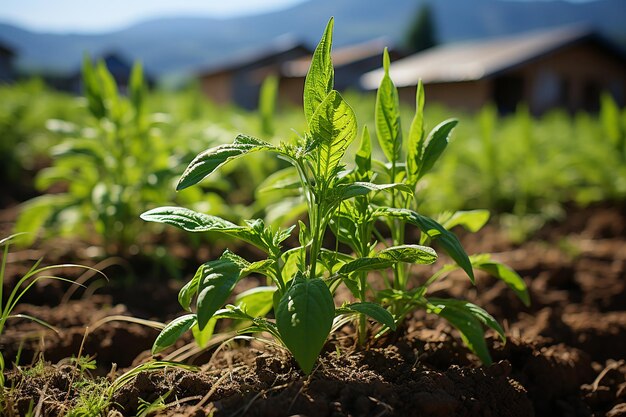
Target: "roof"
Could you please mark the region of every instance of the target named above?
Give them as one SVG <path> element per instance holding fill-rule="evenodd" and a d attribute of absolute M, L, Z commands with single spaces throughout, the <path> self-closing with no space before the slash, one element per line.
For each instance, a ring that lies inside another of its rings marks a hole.
<path fill-rule="evenodd" d="M 378 38 L 369 41 L 340 48 L 337 49 L 332 52 L 332 60 L 335 68 L 350 64 L 356 62 L 375 56 L 380 56 L 382 61 L 382 53 L 385 47 L 389 43 L 387 39 L 383 38 Z M 303 77 L 307 75 L 311 60 L 311 56 L 307 56 L 301 58 L 289 61 L 282 65 L 281 72 L 288 77 Z"/>
<path fill-rule="evenodd" d="M 491 39 L 454 43 L 431 48 L 392 63 L 390 67 L 390 75 L 397 87 L 415 86 L 421 78 L 425 84 L 430 83 L 474 81 L 496 75 L 576 43 L 591 40 L 625 60 L 624 52 L 618 47 L 588 28 L 577 26 L 529 32 L 513 36 Z M 377 88 L 384 73 L 382 68 L 362 75 L 360 82 L 362 87 L 367 90 L 373 90 Z"/>
<path fill-rule="evenodd" d="M 289 55 L 295 52 L 300 52 L 304 55 L 309 55 L 313 52 L 308 46 L 289 35 L 284 35 L 276 39 L 264 48 L 253 50 L 255 51 L 240 54 L 226 63 L 220 63 L 217 65 L 202 69 L 197 72 L 198 76 L 203 77 L 225 72 L 260 66 L 271 63 L 274 59 L 284 55 Z"/>

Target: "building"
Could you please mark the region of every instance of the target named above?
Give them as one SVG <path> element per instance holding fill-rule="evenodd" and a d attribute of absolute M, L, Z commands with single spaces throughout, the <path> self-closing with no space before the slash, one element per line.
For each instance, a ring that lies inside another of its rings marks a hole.
<path fill-rule="evenodd" d="M 5 44 L 0 41 L 0 82 L 10 82 L 16 79 L 16 73 L 15 69 L 14 62 L 16 56 L 16 52 L 9 46 Z"/>
<path fill-rule="evenodd" d="M 451 107 L 474 111 L 489 103 L 494 103 L 501 113 L 513 112 L 519 103 L 526 103 L 533 114 L 539 114 L 556 107 L 564 108 L 572 112 L 580 110 L 598 111 L 600 93 L 608 91 L 620 105 L 624 106 L 626 95 L 626 55 L 623 50 L 602 36 L 588 29 L 579 27 L 563 28 L 525 33 L 510 37 L 457 43 L 438 46 L 397 61 L 390 65 L 390 75 L 398 88 L 401 99 L 414 101 L 415 89 L 419 79 L 423 81 L 428 102 L 438 102 Z M 376 90 L 384 72 L 380 69 L 363 75 L 360 82 L 364 90 Z"/>
<path fill-rule="evenodd" d="M 264 79 L 270 75 L 278 75 L 283 63 L 306 56 L 311 55 L 312 51 L 309 47 L 289 37 L 281 37 L 266 48 L 242 55 L 225 64 L 207 69 L 199 72 L 198 76 L 203 93 L 218 104 L 234 104 L 247 109 L 255 109 L 258 103 L 260 87 Z"/>

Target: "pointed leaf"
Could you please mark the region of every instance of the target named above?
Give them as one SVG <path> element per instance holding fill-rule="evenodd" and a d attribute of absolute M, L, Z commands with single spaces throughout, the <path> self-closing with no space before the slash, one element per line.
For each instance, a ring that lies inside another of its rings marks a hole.
<path fill-rule="evenodd" d="M 476 232 L 482 228 L 487 222 L 489 220 L 490 214 L 488 210 L 470 210 L 468 211 L 458 211 L 456 212 L 446 220 L 442 222 L 443 227 L 449 230 L 458 225 L 462 226 L 466 229 L 472 232 Z"/>
<path fill-rule="evenodd" d="M 82 77 L 84 92 L 87 99 L 89 110 L 93 116 L 99 119 L 103 118 L 105 115 L 105 108 L 100 86 L 93 64 L 89 55 L 85 54 L 83 58 L 82 69 Z"/>
<path fill-rule="evenodd" d="M 390 312 L 385 309 L 379 305 L 374 303 L 368 302 L 362 302 L 358 303 L 353 303 L 344 307 L 348 309 L 368 316 L 378 322 L 388 327 L 393 330 L 397 329 L 396 328 L 396 324 L 394 319 Z"/>
<path fill-rule="evenodd" d="M 470 259 L 456 236 L 434 220 L 407 209 L 401 209 L 386 207 L 380 207 L 373 212 L 375 216 L 395 217 L 400 218 L 409 223 L 417 227 L 428 236 L 433 239 L 437 239 L 447 253 L 468 275 L 472 283 L 474 283 L 474 276 Z"/>
<path fill-rule="evenodd" d="M 194 232 L 217 231 L 222 231 L 235 230 L 242 227 L 218 217 L 197 212 L 186 208 L 170 206 L 166 206 L 149 210 L 140 215 L 143 220 L 153 222 L 168 224 L 187 231 Z"/>
<path fill-rule="evenodd" d="M 424 129 L 423 111 L 425 98 L 423 85 L 420 78 L 416 92 L 416 111 L 410 127 L 407 145 L 407 150 L 406 165 L 408 182 L 411 184 L 416 184 L 418 180 L 418 176 L 423 156 L 425 134 Z"/>
<path fill-rule="evenodd" d="M 248 226 L 240 226 L 218 217 L 201 213 L 188 209 L 180 207 L 165 206 L 149 210 L 140 215 L 143 220 L 153 222 L 168 224 L 187 231 L 194 232 L 217 232 L 241 239 L 254 245 L 267 253 L 271 250 L 263 239 L 260 232 Z"/>
<path fill-rule="evenodd" d="M 189 165 L 183 173 L 177 186 L 177 190 L 182 190 L 199 182 L 218 168 L 230 160 L 235 159 L 249 153 L 264 150 L 271 150 L 275 149 L 272 145 L 259 139 L 245 135 L 239 135 L 232 144 L 226 144 L 211 148 L 199 154 Z"/>
<path fill-rule="evenodd" d="M 152 348 L 152 354 L 155 354 L 174 344 L 177 340 L 197 322 L 196 314 L 189 314 L 184 316 L 179 317 L 171 322 L 160 332 L 155 341 Z"/>
<path fill-rule="evenodd" d="M 399 160 L 400 156 L 402 140 L 402 135 L 400 119 L 398 92 L 389 75 L 389 67 L 390 63 L 388 51 L 385 47 L 383 58 L 384 75 L 377 92 L 375 114 L 376 130 L 378 141 L 385 155 L 389 162 L 395 162 Z"/>
<path fill-rule="evenodd" d="M 430 264 L 435 262 L 437 258 L 435 251 L 429 247 L 417 245 L 401 245 L 385 249 L 371 257 L 357 259 L 344 265 L 339 269 L 338 273 L 343 274 L 347 274 L 359 271 L 368 271 L 384 269 L 392 266 L 400 262 L 423 264 Z"/>
<path fill-rule="evenodd" d="M 131 72 L 130 83 L 130 98 L 136 113 L 136 118 L 142 114 L 143 110 L 144 99 L 146 94 L 146 86 L 144 81 L 143 70 L 143 65 L 139 61 L 134 64 Z"/>
<path fill-rule="evenodd" d="M 280 300 L 276 313 L 276 323 L 283 342 L 290 351 L 306 375 L 310 373 L 331 329 L 334 317 L 334 304 L 332 296 L 326 284 L 319 278 L 305 279 L 301 273 L 294 278 L 294 282 Z"/>
<path fill-rule="evenodd" d="M 490 365 L 492 362 L 484 337 L 484 331 L 479 320 L 477 319 L 469 312 L 451 305 L 435 304 L 429 304 L 427 311 L 438 315 L 442 317 L 459 330 L 462 339 L 466 346 L 480 358 L 484 365 Z"/>
<path fill-rule="evenodd" d="M 429 302 L 433 304 L 446 306 L 464 310 L 472 315 L 484 325 L 496 331 L 503 341 L 506 339 L 504 331 L 498 322 L 486 311 L 482 308 L 472 303 L 466 301 L 453 299 L 449 299 L 429 298 Z"/>
<path fill-rule="evenodd" d="M 315 156 L 312 156 L 313 162 L 316 166 L 316 174 L 321 178 L 328 178 L 333 174 L 335 169 L 339 164 L 347 148 L 357 135 L 357 128 L 356 117 L 352 109 L 337 91 L 333 90 L 327 96 L 324 101 L 320 104 L 315 113 L 311 118 L 309 127 L 314 140 L 317 144 L 315 151 Z"/>
<path fill-rule="evenodd" d="M 203 265 L 203 270 L 198 289 L 197 306 L 198 326 L 200 330 L 204 329 L 210 319 L 217 310 L 224 305 L 231 293 L 240 277 L 240 268 L 236 263 L 229 259 L 225 258 L 221 258 L 217 260 L 209 262 Z"/>
<path fill-rule="evenodd" d="M 278 287 L 270 286 L 264 286 L 262 287 L 256 287 L 241 293 L 237 296 L 235 302 L 241 308 L 248 314 L 253 317 L 262 317 L 271 311 L 273 304 L 273 297 Z"/>
<path fill-rule="evenodd" d="M 304 92 L 304 105 L 305 119 L 309 125 L 312 118 L 320 104 L 324 101 L 333 88 L 334 80 L 334 71 L 331 58 L 332 37 L 334 21 L 332 17 L 328 23 L 324 33 L 313 55 L 308 73 L 305 79 Z"/>
<path fill-rule="evenodd" d="M 205 348 L 213 335 L 217 319 L 216 317 L 212 317 L 204 328 L 204 329 L 200 330 L 197 323 L 191 328 L 194 339 L 197 345 L 201 348 Z"/>
<path fill-rule="evenodd" d="M 530 306 L 530 297 L 525 282 L 514 270 L 503 264 L 487 257 L 487 259 L 476 262 L 472 262 L 475 267 L 484 271 L 497 278 L 502 280 L 507 286 L 513 290 L 518 297 L 526 306 Z"/>
<path fill-rule="evenodd" d="M 377 184 L 366 182 L 355 182 L 351 184 L 343 184 L 333 189 L 330 198 L 336 198 L 340 200 L 344 200 L 355 197 L 366 195 L 373 191 L 378 191 L 391 190 L 393 189 L 402 191 L 406 193 L 411 193 L 411 189 L 403 183 L 383 184 Z"/>
<path fill-rule="evenodd" d="M 193 297 L 198 291 L 198 286 L 204 270 L 205 264 L 199 267 L 195 274 L 193 278 L 182 287 L 178 294 L 178 300 L 183 309 L 191 311 L 191 301 Z"/>
<path fill-rule="evenodd" d="M 458 122 L 457 120 L 451 119 L 443 122 L 436 126 L 431 132 L 426 142 L 418 176 L 418 179 L 430 171 L 434 164 L 446 148 L 449 140 L 449 135 Z"/>

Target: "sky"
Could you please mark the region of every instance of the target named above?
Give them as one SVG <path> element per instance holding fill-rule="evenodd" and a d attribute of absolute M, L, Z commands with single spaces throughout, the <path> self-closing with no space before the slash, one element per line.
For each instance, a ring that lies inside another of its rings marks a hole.
<path fill-rule="evenodd" d="M 0 21 L 15 24 L 35 31 L 65 33 L 71 32 L 90 33 L 105 32 L 123 28 L 140 21 L 167 16 L 201 16 L 221 18 L 262 13 L 289 7 L 306 0 L 53 0 L 0 0 Z"/>

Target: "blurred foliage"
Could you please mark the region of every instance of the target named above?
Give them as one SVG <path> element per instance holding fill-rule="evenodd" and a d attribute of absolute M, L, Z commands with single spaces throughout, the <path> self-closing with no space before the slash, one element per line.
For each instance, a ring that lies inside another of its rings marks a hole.
<path fill-rule="evenodd" d="M 33 187 L 24 172 L 39 171 L 35 184 L 43 195 L 25 203 L 18 230 L 43 229 L 43 237 L 61 235 L 89 237 L 105 247 L 108 253 L 123 253 L 159 231 L 138 221 L 138 214 L 157 205 L 173 203 L 226 218 L 231 221 L 260 216 L 279 222 L 297 213 L 298 196 L 292 192 L 283 196 L 272 186 L 273 192 L 254 198 L 254 191 L 264 179 L 288 165 L 279 160 L 254 154 L 244 161 L 235 161 L 196 189 L 174 193 L 174 183 L 180 174 L 179 170 L 201 151 L 217 144 L 231 142 L 238 132 L 247 132 L 274 143 L 288 141 L 305 130 L 305 122 L 299 109 L 276 105 L 272 81 L 266 84 L 261 113 L 249 112 L 230 106 L 219 106 L 205 99 L 198 85 L 192 84 L 180 92 L 145 91 L 144 87 L 131 88 L 128 96 L 118 94 L 115 83 L 99 64 L 92 70 L 95 83 L 83 99 L 48 90 L 39 80 L 0 88 L 0 179 L 5 186 L 3 192 L 18 202 L 25 197 L 16 190 Z M 572 116 L 558 109 L 536 119 L 522 105 L 515 114 L 500 118 L 493 107 L 485 107 L 479 114 L 469 115 L 430 105 L 425 114 L 425 129 L 432 129 L 435 121 L 453 114 L 460 122 L 451 140 L 455 142 L 444 154 L 435 170 L 425 177 L 420 211 L 430 216 L 445 210 L 488 208 L 513 229 L 520 229 L 520 239 L 547 220 L 563 214 L 563 204 L 573 202 L 583 205 L 601 201 L 624 201 L 626 196 L 626 113 L 608 95 L 602 98 L 599 115 L 581 113 Z M 375 96 L 349 92 L 344 95 L 353 106 L 360 124 L 375 132 L 372 112 Z M 414 109 L 409 105 L 402 105 L 401 117 L 410 119 Z M 382 159 L 382 151 L 375 147 L 374 158 Z"/>

